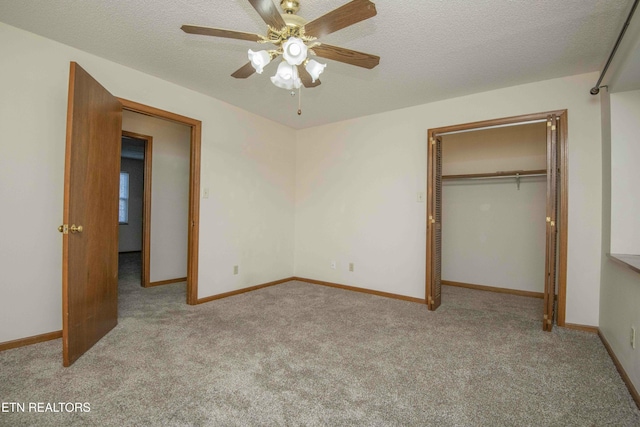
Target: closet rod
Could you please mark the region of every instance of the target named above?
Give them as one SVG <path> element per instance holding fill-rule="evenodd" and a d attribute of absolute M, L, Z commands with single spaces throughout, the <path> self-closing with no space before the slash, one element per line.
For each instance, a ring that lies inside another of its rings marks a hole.
<path fill-rule="evenodd" d="M 612 61 L 614 57 L 626 31 L 633 17 L 635 11 L 639 3 L 639 0 L 635 0 L 633 5 L 627 18 L 619 35 L 604 67 L 595 86 L 590 90 L 590 95 L 595 95 L 599 94 L 601 88 L 606 86 L 601 86 L 602 81 L 605 76 Z"/>
<path fill-rule="evenodd" d="M 454 175 L 443 175 L 441 179 L 445 180 L 473 179 L 485 179 L 508 178 L 514 178 L 536 176 L 546 176 L 546 170 L 523 170 L 521 171 L 502 171 L 491 173 L 470 174 Z"/>
<path fill-rule="evenodd" d="M 488 126 L 462 130 L 437 133 L 433 136 L 442 136 L 463 133 L 479 131 L 513 126 L 526 125 L 538 123 L 542 123 L 547 121 L 546 117 L 545 119 L 531 120 L 519 122 Z"/>

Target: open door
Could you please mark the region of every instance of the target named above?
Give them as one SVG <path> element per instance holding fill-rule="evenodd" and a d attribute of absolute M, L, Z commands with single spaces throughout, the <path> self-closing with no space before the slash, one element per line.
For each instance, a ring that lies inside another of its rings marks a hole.
<path fill-rule="evenodd" d="M 438 136 L 432 135 L 430 139 L 428 156 L 431 161 L 429 165 L 428 178 L 430 182 L 428 186 L 429 191 L 427 203 L 427 239 L 428 243 L 427 260 L 427 291 L 426 300 L 429 310 L 435 310 L 441 305 L 441 274 L 442 210 L 442 138 Z"/>
<path fill-rule="evenodd" d="M 63 365 L 69 366 L 112 329 L 117 323 L 118 237 L 118 214 L 120 145 L 122 114 L 122 104 L 79 66 L 72 62 L 70 68 L 65 167 L 63 225 L 59 228 L 63 235 Z"/>
<path fill-rule="evenodd" d="M 558 151 L 557 139 L 559 122 L 556 114 L 552 114 L 547 117 L 547 196 L 546 241 L 545 276 L 544 300 L 543 330 L 552 331 L 555 314 L 556 276 L 556 256 L 557 234 L 558 206 L 558 169 L 557 165 Z"/>

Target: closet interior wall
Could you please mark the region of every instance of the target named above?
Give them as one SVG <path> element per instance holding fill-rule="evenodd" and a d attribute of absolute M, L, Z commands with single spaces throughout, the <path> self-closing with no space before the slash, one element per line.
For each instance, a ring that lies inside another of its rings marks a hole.
<path fill-rule="evenodd" d="M 546 176 L 521 176 L 519 189 L 516 178 L 446 179 L 450 175 L 478 174 L 511 171 L 546 171 L 546 123 L 542 122 L 452 134 L 442 136 L 443 183 L 442 188 L 442 279 L 444 283 L 454 282 L 537 293 L 541 296 L 544 289 L 545 256 Z"/>

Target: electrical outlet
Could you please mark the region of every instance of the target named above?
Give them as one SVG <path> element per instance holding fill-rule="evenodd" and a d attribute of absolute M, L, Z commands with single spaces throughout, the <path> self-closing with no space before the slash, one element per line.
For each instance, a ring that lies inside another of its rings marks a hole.
<path fill-rule="evenodd" d="M 637 348 L 636 347 L 636 331 L 635 327 L 632 326 L 631 329 L 630 340 L 630 344 L 633 349 Z"/>
<path fill-rule="evenodd" d="M 236 275 L 239 273 L 239 266 L 237 265 L 236 264 L 233 268 L 233 274 Z"/>
<path fill-rule="evenodd" d="M 350 272 L 354 272 L 354 263 L 349 263 L 349 270 Z"/>
<path fill-rule="evenodd" d="M 332 260 L 331 263 L 331 269 L 336 269 L 337 267 L 337 262 L 334 260 Z"/>

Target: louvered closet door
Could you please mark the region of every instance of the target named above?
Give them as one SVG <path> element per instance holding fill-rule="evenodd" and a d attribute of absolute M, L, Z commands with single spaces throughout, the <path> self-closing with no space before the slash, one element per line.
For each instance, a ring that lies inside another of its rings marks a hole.
<path fill-rule="evenodd" d="M 441 273 L 442 231 L 442 137 L 432 137 L 429 146 L 431 163 L 429 171 L 433 188 L 430 196 L 428 225 L 429 229 L 428 235 L 431 252 L 428 276 L 427 302 L 430 310 L 435 310 L 441 305 Z"/>
<path fill-rule="evenodd" d="M 557 141 L 559 123 L 556 115 L 549 115 L 547 121 L 547 190 L 546 245 L 545 278 L 544 305 L 543 330 L 547 331 L 551 331 L 553 327 L 556 289 L 556 256 L 557 234 L 558 202 L 558 167 L 557 169 L 558 147 Z"/>

